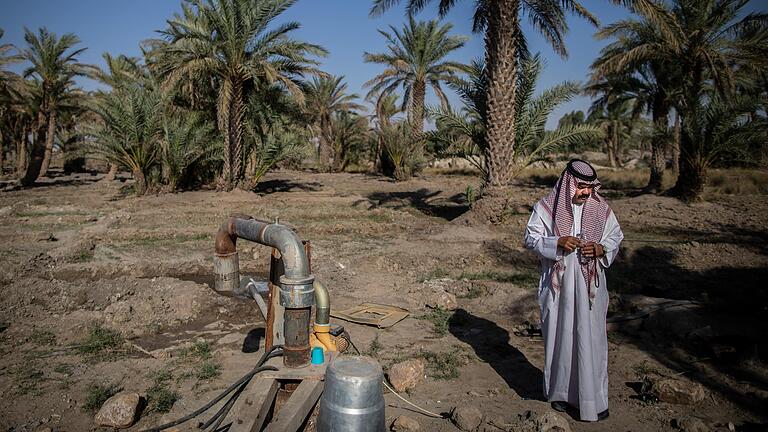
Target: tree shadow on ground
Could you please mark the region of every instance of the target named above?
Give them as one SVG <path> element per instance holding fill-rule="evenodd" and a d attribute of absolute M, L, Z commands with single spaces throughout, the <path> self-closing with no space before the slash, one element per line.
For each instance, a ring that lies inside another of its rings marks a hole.
<path fill-rule="evenodd" d="M 543 375 L 542 371 L 530 363 L 522 352 L 510 344 L 509 332 L 492 321 L 474 315 L 463 309 L 458 309 L 449 321 L 449 330 L 455 337 L 471 346 L 478 357 L 492 367 L 519 396 L 525 399 L 544 400 L 542 392 Z"/>
<path fill-rule="evenodd" d="M 91 173 L 80 173 L 68 175 L 53 175 L 49 177 L 45 177 L 37 180 L 32 185 L 22 186 L 18 180 L 6 180 L 0 181 L 0 190 L 5 192 L 21 190 L 26 190 L 47 187 L 80 186 L 95 183 L 103 179 L 104 175 L 93 172 Z"/>
<path fill-rule="evenodd" d="M 764 336 L 768 330 L 768 323 L 755 317 L 764 316 L 768 306 L 768 291 L 759 288 L 768 277 L 768 268 L 743 268 L 721 267 L 700 271 L 685 269 L 676 264 L 676 252 L 660 247 L 647 246 L 628 252 L 624 248 L 618 259 L 608 271 L 608 286 L 616 292 L 674 299 L 694 300 L 700 303 L 694 308 L 682 308 L 656 312 L 646 319 L 639 335 L 629 335 L 627 342 L 648 353 L 666 367 L 684 373 L 686 377 L 720 394 L 732 403 L 764 420 L 768 420 L 768 413 L 764 409 L 768 402 L 768 376 L 764 373 L 756 373 L 755 369 L 764 371 L 768 360 L 768 345 Z M 744 381 L 756 387 L 762 395 L 744 391 Z M 720 355 L 718 345 L 734 350 L 728 355 Z"/>
<path fill-rule="evenodd" d="M 270 180 L 259 182 L 253 190 L 255 193 L 266 194 L 280 192 L 294 192 L 299 191 L 310 192 L 314 192 L 322 190 L 322 184 L 317 182 L 297 182 L 281 179 L 274 180 Z"/>
<path fill-rule="evenodd" d="M 424 188 L 415 191 L 397 192 L 375 192 L 368 195 L 368 199 L 378 202 L 379 206 L 400 209 L 411 207 L 416 209 L 425 215 L 442 218 L 448 220 L 452 220 L 468 211 L 469 207 L 464 198 L 464 194 L 456 194 L 447 198 L 443 198 L 437 197 L 443 192 L 439 190 L 435 191 Z"/>

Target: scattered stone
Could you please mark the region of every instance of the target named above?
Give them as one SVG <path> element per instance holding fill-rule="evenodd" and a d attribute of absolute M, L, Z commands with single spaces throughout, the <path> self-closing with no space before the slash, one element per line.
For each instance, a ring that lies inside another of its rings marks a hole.
<path fill-rule="evenodd" d="M 736 429 L 735 424 L 731 422 L 728 422 L 727 426 L 730 432 L 731 431 L 735 431 Z"/>
<path fill-rule="evenodd" d="M 469 432 L 476 430 L 483 420 L 483 414 L 479 409 L 473 406 L 463 406 L 459 407 L 455 407 L 452 412 L 451 419 L 456 426 L 463 431 Z"/>
<path fill-rule="evenodd" d="M 425 363 L 423 359 L 412 359 L 392 365 L 388 372 L 388 378 L 393 387 L 398 393 L 415 387 L 424 377 Z"/>
<path fill-rule="evenodd" d="M 398 432 L 414 432 L 421 431 L 421 427 L 418 421 L 412 418 L 405 415 L 401 415 L 392 423 L 391 427 L 391 431 Z"/>
<path fill-rule="evenodd" d="M 36 237 L 36 241 L 41 241 L 39 242 L 45 241 L 54 242 L 59 240 L 54 236 L 54 234 L 53 233 L 43 233 Z"/>
<path fill-rule="evenodd" d="M 671 378 L 663 377 L 651 379 L 652 386 L 651 393 L 661 401 L 670 403 L 688 405 L 697 403 L 703 400 L 706 395 L 704 388 L 699 384 Z"/>
<path fill-rule="evenodd" d="M 444 310 L 452 311 L 458 309 L 458 304 L 455 295 L 441 289 L 434 291 L 432 295 L 427 299 L 426 306 L 433 308 L 440 308 Z"/>
<path fill-rule="evenodd" d="M 128 428 L 134 423 L 141 398 L 138 393 L 126 392 L 121 392 L 108 399 L 102 406 L 95 418 L 97 425 L 101 426 L 117 428 Z"/>
<path fill-rule="evenodd" d="M 536 417 L 535 424 L 537 432 L 570 432 L 571 430 L 569 425 L 566 419 L 552 411 L 548 411 Z"/>
<path fill-rule="evenodd" d="M 53 432 L 51 428 L 49 427 L 44 427 L 36 430 L 35 432 Z"/>
<path fill-rule="evenodd" d="M 684 418 L 672 419 L 671 426 L 684 432 L 710 432 L 710 428 L 700 419 L 696 417 L 682 417 Z"/>
<path fill-rule="evenodd" d="M 699 247 L 700 245 L 700 243 L 696 241 L 691 241 L 690 244 L 692 247 Z"/>

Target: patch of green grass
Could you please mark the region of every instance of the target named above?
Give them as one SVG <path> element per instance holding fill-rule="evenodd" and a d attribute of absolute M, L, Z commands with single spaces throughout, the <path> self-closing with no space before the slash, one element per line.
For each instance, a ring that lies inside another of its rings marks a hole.
<path fill-rule="evenodd" d="M 374 358 L 378 358 L 381 351 L 383 347 L 379 340 L 379 334 L 376 334 L 374 338 L 371 342 L 369 346 L 363 353 L 364 355 L 369 356 Z"/>
<path fill-rule="evenodd" d="M 531 272 L 502 272 L 491 270 L 484 270 L 479 272 L 474 272 L 462 273 L 459 279 L 492 281 L 504 283 L 511 283 L 523 286 L 537 286 L 539 281 L 539 275 Z"/>
<path fill-rule="evenodd" d="M 208 360 L 212 357 L 213 353 L 212 343 L 202 339 L 198 339 L 188 348 L 183 351 L 183 355 L 186 357 L 191 358 L 202 360 Z"/>
<path fill-rule="evenodd" d="M 221 374 L 221 366 L 211 360 L 207 360 L 200 364 L 196 369 L 196 373 L 195 375 L 198 380 L 208 380 L 217 377 Z"/>
<path fill-rule="evenodd" d="M 124 343 L 124 339 L 120 333 L 114 330 L 103 327 L 98 324 L 93 324 L 90 329 L 88 338 L 77 346 L 77 351 L 81 354 L 89 357 L 95 360 L 100 360 L 113 358 L 117 351 Z"/>
<path fill-rule="evenodd" d="M 85 401 L 81 410 L 88 412 L 95 412 L 100 409 L 103 404 L 110 398 L 122 390 L 122 388 L 119 384 L 107 381 L 103 383 L 92 383 L 88 386 Z"/>
<path fill-rule="evenodd" d="M 633 365 L 633 370 L 636 375 L 640 385 L 638 392 L 638 397 L 641 402 L 646 405 L 652 405 L 659 402 L 658 398 L 652 393 L 653 383 L 652 377 L 662 375 L 661 371 L 657 368 L 651 365 L 646 361 L 642 361 L 644 362 Z"/>
<path fill-rule="evenodd" d="M 176 391 L 171 389 L 169 383 L 173 377 L 170 371 L 166 369 L 162 369 L 155 373 L 153 385 L 147 391 L 147 410 L 163 413 L 170 411 L 176 401 L 180 399 L 180 395 Z"/>
<path fill-rule="evenodd" d="M 38 368 L 36 363 L 28 361 L 26 361 L 11 369 L 11 372 L 14 376 L 17 384 L 16 393 L 19 395 L 28 395 L 37 396 L 43 393 L 40 387 L 45 378 L 44 372 Z"/>
<path fill-rule="evenodd" d="M 87 211 L 27 211 L 23 211 L 15 214 L 16 216 L 21 217 L 33 218 L 34 217 L 59 216 L 90 216 L 94 214 Z"/>
<path fill-rule="evenodd" d="M 63 363 L 56 365 L 53 370 L 54 372 L 59 373 L 65 375 L 72 375 L 74 369 L 74 365 L 67 363 Z"/>
<path fill-rule="evenodd" d="M 467 299 L 474 299 L 482 296 L 486 294 L 486 290 L 483 286 L 472 284 L 469 290 L 466 294 L 458 296 L 456 297 Z"/>
<path fill-rule="evenodd" d="M 445 278 L 449 276 L 449 273 L 445 270 L 439 267 L 437 267 L 428 273 L 424 274 L 419 278 L 418 282 L 424 282 L 428 280 Z"/>
<path fill-rule="evenodd" d="M 433 333 L 437 336 L 441 337 L 447 335 L 449 327 L 449 322 L 454 313 L 453 312 L 437 307 L 439 308 L 432 309 L 426 314 L 416 317 L 418 319 L 428 321 L 433 324 Z"/>
<path fill-rule="evenodd" d="M 426 361 L 428 373 L 432 378 L 440 380 L 451 380 L 460 377 L 460 369 L 468 363 L 470 358 L 462 347 L 455 346 L 453 351 L 448 351 L 436 353 L 431 351 L 420 351 L 417 356 L 422 358 Z"/>

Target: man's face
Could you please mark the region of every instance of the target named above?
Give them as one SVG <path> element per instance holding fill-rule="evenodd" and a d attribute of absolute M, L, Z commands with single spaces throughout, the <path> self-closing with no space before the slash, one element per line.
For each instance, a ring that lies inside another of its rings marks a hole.
<path fill-rule="evenodd" d="M 584 204 L 592 193 L 593 189 L 593 185 L 586 183 L 582 182 L 578 182 L 576 188 L 572 201 L 575 204 L 579 205 Z"/>

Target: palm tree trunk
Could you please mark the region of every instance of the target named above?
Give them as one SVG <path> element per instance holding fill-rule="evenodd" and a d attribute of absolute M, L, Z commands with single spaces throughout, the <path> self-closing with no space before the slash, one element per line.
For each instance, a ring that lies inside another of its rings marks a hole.
<path fill-rule="evenodd" d="M 422 135 L 424 127 L 424 111 L 425 101 L 426 85 L 423 80 L 416 80 L 413 85 L 413 89 L 411 111 L 411 116 L 413 136 L 414 139 L 420 139 Z"/>
<path fill-rule="evenodd" d="M 328 131 L 330 127 L 330 119 L 325 115 L 320 119 L 318 149 L 319 155 L 319 169 L 323 172 L 330 172 L 332 169 L 332 150 L 330 140 L 330 135 Z"/>
<path fill-rule="evenodd" d="M 233 184 L 243 186 L 242 183 L 244 175 L 242 167 L 242 135 L 244 111 L 245 110 L 243 96 L 243 80 L 239 79 L 234 79 L 233 86 L 232 99 L 230 113 L 230 127 L 229 131 L 231 136 L 232 156 L 232 174 Z"/>
<path fill-rule="evenodd" d="M 54 142 L 57 119 L 57 113 L 55 108 L 51 108 L 49 111 L 48 126 L 45 145 L 45 151 L 39 176 L 42 177 L 46 175 L 51 162 L 52 150 Z"/>
<path fill-rule="evenodd" d="M 706 171 L 695 152 L 688 152 L 685 150 L 695 146 L 693 137 L 684 131 L 681 136 L 681 146 L 682 152 L 680 160 L 679 171 L 677 181 L 673 188 L 669 191 L 670 195 L 677 197 L 686 202 L 691 202 L 700 200 L 706 181 Z"/>
<path fill-rule="evenodd" d="M 108 172 L 103 180 L 107 181 L 111 181 L 115 180 L 118 169 L 118 165 L 113 163 L 111 163 L 109 167 L 109 171 Z"/>
<path fill-rule="evenodd" d="M 662 187 L 663 175 L 666 163 L 665 156 L 665 151 L 669 118 L 669 108 L 663 100 L 656 100 L 654 106 L 652 116 L 653 116 L 654 130 L 651 142 L 651 152 L 650 175 L 648 183 L 644 190 L 653 193 L 658 192 Z"/>
<path fill-rule="evenodd" d="M 485 181 L 486 185 L 486 192 L 490 195 L 502 194 L 511 179 L 515 138 L 515 102 L 517 70 L 516 46 L 519 33 L 519 0 L 499 0 L 487 2 L 489 10 L 485 36 L 487 75 L 489 85 L 487 91 L 487 135 L 488 149 L 486 157 L 488 161 L 488 177 Z"/>
<path fill-rule="evenodd" d="M 672 154 L 672 165 L 673 169 L 676 174 L 679 172 L 680 150 L 681 132 L 681 123 L 679 111 L 675 110 L 674 132 L 674 136 Z"/>
<path fill-rule="evenodd" d="M 132 173 L 135 181 L 134 190 L 136 195 L 140 196 L 146 193 L 146 178 L 144 174 L 141 170 L 134 169 Z"/>
<path fill-rule="evenodd" d="M 41 109 L 38 115 L 37 126 L 37 132 L 33 140 L 31 154 L 27 166 L 25 174 L 21 181 L 22 186 L 31 186 L 39 176 L 44 158 L 45 148 L 43 142 L 46 135 L 44 131 L 48 123 L 46 120 L 45 110 Z"/>
<path fill-rule="evenodd" d="M 27 124 L 21 127 L 22 131 L 20 138 L 18 136 L 17 147 L 16 172 L 19 177 L 21 176 L 25 169 L 27 161 L 27 152 L 28 138 L 29 130 Z"/>

